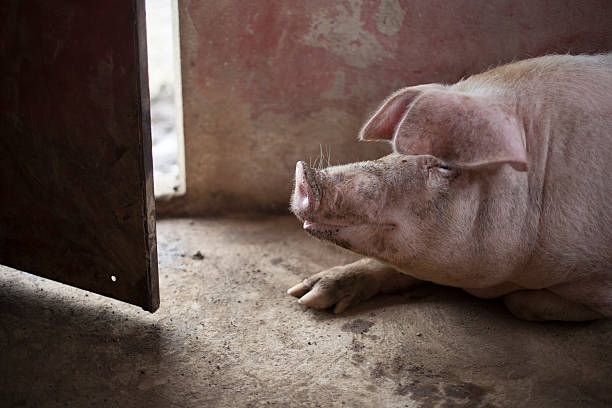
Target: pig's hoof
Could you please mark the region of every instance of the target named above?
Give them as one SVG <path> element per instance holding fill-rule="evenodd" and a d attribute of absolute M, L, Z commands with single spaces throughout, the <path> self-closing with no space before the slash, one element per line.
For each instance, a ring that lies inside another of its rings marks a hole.
<path fill-rule="evenodd" d="M 298 284 L 290 288 L 287 292 L 288 294 L 299 298 L 298 302 L 303 305 L 317 309 L 324 309 L 334 307 L 334 313 L 340 313 L 350 306 L 355 305 L 373 296 L 379 291 L 380 285 L 375 275 L 353 267 L 339 266 L 318 273 Z"/>

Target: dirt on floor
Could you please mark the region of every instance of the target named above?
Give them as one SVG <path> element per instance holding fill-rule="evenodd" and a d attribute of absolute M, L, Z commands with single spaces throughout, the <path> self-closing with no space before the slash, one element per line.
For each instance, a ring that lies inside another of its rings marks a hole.
<path fill-rule="evenodd" d="M 161 306 L 153 315 L 129 305 L 0 266 L 0 407 L 199 407 L 320 406 L 375 407 L 612 407 L 612 320 L 583 323 L 535 323 L 516 320 L 500 302 L 476 299 L 457 289 L 426 285 L 398 295 L 380 296 L 338 315 L 304 308 L 284 291 L 307 276 L 329 267 L 355 260 L 356 256 L 306 236 L 293 217 L 243 218 L 161 220 L 158 224 Z"/>

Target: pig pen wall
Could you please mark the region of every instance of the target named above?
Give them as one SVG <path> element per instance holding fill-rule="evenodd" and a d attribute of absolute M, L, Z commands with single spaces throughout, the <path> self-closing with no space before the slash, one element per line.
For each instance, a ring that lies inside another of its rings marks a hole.
<path fill-rule="evenodd" d="M 202 215 L 229 212 L 287 212 L 295 163 L 299 160 L 312 160 L 319 156 L 320 149 L 331 152 L 331 163 L 336 164 L 380 157 L 390 150 L 386 144 L 356 142 L 356 134 L 361 124 L 384 97 L 397 88 L 428 82 L 451 83 L 500 63 L 551 53 L 594 53 L 612 49 L 612 3 L 605 1 L 506 1 L 468 0 L 448 2 L 425 0 L 363 0 L 290 2 L 265 0 L 239 1 L 182 0 L 179 4 L 186 172 L 186 195 L 157 203 L 160 215 Z"/>

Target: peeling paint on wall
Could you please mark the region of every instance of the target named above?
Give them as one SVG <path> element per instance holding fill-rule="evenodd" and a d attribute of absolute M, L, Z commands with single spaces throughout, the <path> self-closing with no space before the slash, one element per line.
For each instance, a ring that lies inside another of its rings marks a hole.
<path fill-rule="evenodd" d="M 388 36 L 396 35 L 402 27 L 405 16 L 405 12 L 402 8 L 398 0 L 381 0 L 377 13 L 374 17 L 378 31 Z"/>
<path fill-rule="evenodd" d="M 302 42 L 310 46 L 323 48 L 342 59 L 349 65 L 359 68 L 366 68 L 370 65 L 384 58 L 391 58 L 392 54 L 383 48 L 374 34 L 367 31 L 364 26 L 362 7 L 362 0 L 349 0 L 343 5 L 339 5 L 332 9 L 325 7 L 314 13 L 311 19 L 310 28 L 303 38 Z"/>

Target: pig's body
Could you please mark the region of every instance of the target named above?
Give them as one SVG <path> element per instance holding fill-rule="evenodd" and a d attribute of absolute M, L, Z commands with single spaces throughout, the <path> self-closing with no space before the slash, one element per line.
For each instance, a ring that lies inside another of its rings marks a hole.
<path fill-rule="evenodd" d="M 540 320 L 585 320 L 612 315 L 612 54 L 596 56 L 547 56 L 503 66 L 447 87 L 433 84 L 402 89 L 387 100 L 362 129 L 363 140 L 387 140 L 393 142 L 395 153 L 373 162 L 358 163 L 315 171 L 298 162 L 292 208 L 312 235 L 326 239 L 371 258 L 360 262 L 322 272 L 289 290 L 292 295 L 301 296 L 301 303 L 315 307 L 335 306 L 337 311 L 379 292 L 401 290 L 421 280 L 459 287 L 479 297 L 502 297 L 511 311 L 522 318 Z"/>

